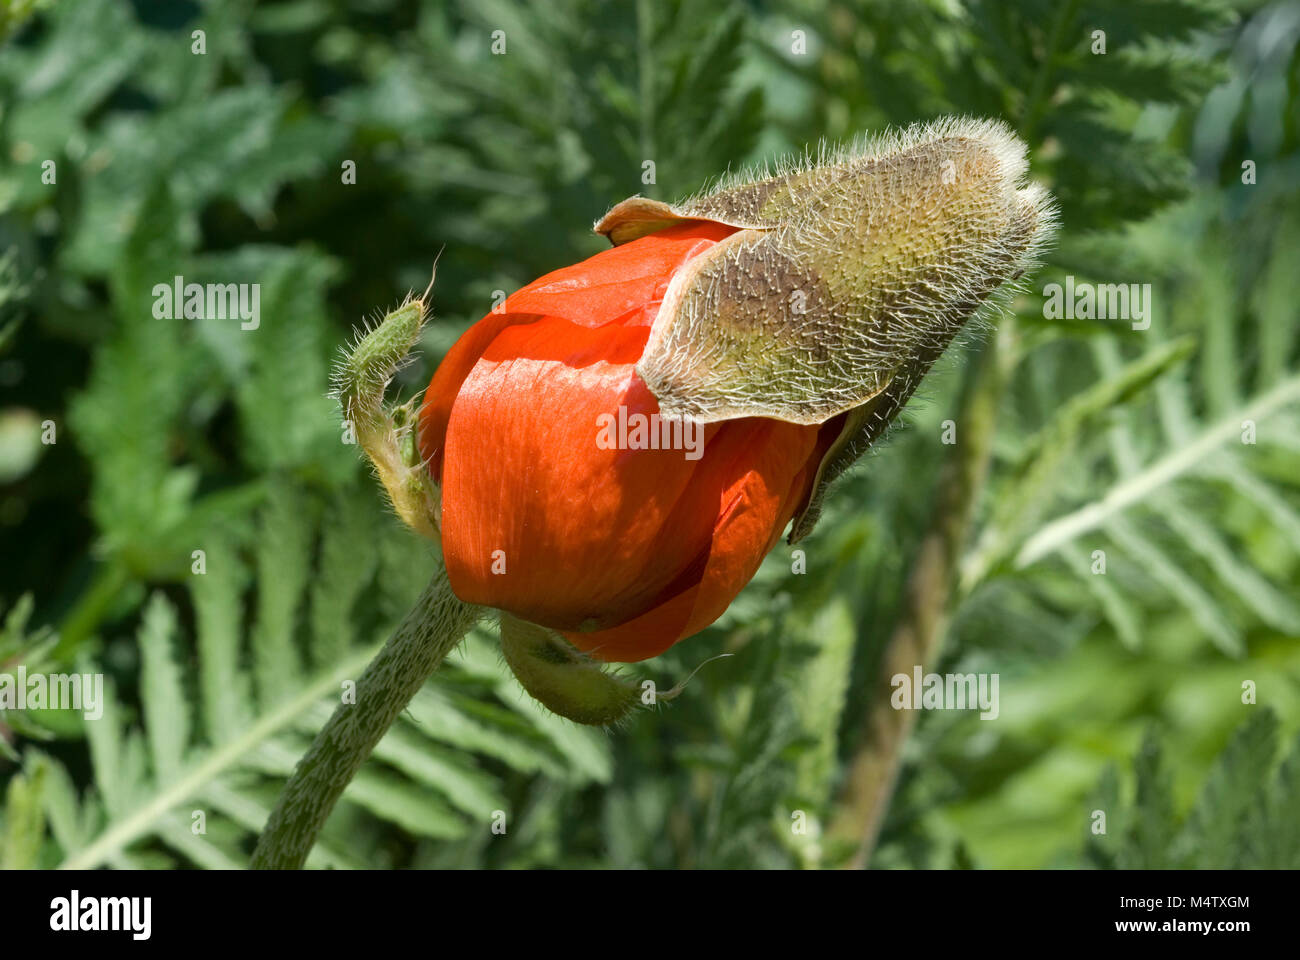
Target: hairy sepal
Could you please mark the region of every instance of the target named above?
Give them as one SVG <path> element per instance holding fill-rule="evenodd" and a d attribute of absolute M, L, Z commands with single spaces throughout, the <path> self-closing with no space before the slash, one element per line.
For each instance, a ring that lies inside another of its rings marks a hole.
<path fill-rule="evenodd" d="M 438 541 L 439 494 L 419 456 L 415 435 L 417 398 L 400 405 L 385 404 L 385 392 L 395 375 L 408 359 L 426 319 L 425 299 L 409 299 L 368 330 L 345 352 L 335 371 L 333 391 L 341 406 L 345 423 L 372 464 L 398 516 L 408 527 L 429 538 Z"/>
<path fill-rule="evenodd" d="M 624 720 L 642 702 L 638 688 L 579 651 L 557 632 L 502 612 L 500 616 L 500 633 L 503 654 L 507 664 L 526 691 L 551 711 L 578 723 L 597 726 L 615 725 Z"/>
<path fill-rule="evenodd" d="M 845 413 L 844 428 L 821 464 L 810 497 L 796 515 L 789 539 L 796 541 L 812 529 L 827 485 L 882 436 L 936 359 L 976 314 L 992 319 L 1052 236 L 1056 220 L 1055 206 L 1044 188 L 1026 183 L 1026 147 L 1006 125 L 996 121 L 950 118 L 781 165 L 775 173 L 729 179 L 703 194 L 675 206 L 637 197 L 617 205 L 595 227 L 617 245 L 682 220 L 714 220 L 739 230 L 691 262 L 670 283 L 637 371 L 657 398 L 662 416 L 708 422 L 744 417 L 768 417 L 801 424 L 818 424 Z"/>

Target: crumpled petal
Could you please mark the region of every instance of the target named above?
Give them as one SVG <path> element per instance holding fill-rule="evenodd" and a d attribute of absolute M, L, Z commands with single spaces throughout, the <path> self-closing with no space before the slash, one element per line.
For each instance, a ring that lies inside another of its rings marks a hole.
<path fill-rule="evenodd" d="M 507 299 L 503 313 L 488 315 L 458 342 L 435 374 L 421 414 L 420 448 L 441 488 L 443 552 L 452 588 L 465 601 L 504 609 L 519 618 L 561 631 L 598 659 L 637 660 L 652 656 L 716 619 L 753 574 L 809 488 L 823 431 L 762 418 L 704 426 L 703 455 L 690 460 L 683 449 L 602 449 L 597 443 L 600 417 L 625 409 L 627 416 L 658 416 L 658 402 L 635 371 L 665 290 L 682 265 L 726 237 L 732 229 L 713 223 L 686 223 L 544 276 Z"/>

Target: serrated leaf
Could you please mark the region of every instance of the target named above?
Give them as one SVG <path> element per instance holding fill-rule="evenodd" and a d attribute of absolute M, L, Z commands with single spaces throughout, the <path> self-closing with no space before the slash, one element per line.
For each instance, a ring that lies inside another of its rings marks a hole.
<path fill-rule="evenodd" d="M 177 623 L 176 611 L 161 593 L 155 593 L 146 606 L 139 635 L 139 643 L 142 657 L 141 674 L 141 696 L 153 770 L 158 783 L 167 784 L 179 775 L 189 744 L 190 726 L 189 701 L 185 694 L 179 668 L 174 658 Z"/>
<path fill-rule="evenodd" d="M 1245 818 L 1270 770 L 1277 747 L 1278 721 L 1271 709 L 1262 708 L 1257 710 L 1234 734 L 1215 764 L 1178 840 L 1179 857 L 1194 869 L 1229 869 L 1237 867 L 1241 853 L 1240 840 Z"/>
<path fill-rule="evenodd" d="M 261 517 L 257 555 L 259 584 L 257 615 L 251 638 L 257 694 L 263 709 L 284 700 L 300 685 L 303 668 L 296 642 L 299 605 L 309 577 L 310 554 L 314 532 L 314 520 L 295 491 L 284 482 L 272 486 Z"/>

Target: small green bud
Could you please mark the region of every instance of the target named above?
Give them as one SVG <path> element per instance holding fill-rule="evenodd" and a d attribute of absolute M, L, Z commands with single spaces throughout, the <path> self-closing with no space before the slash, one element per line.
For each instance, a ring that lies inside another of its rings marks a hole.
<path fill-rule="evenodd" d="M 500 616 L 500 633 L 503 654 L 507 664 L 526 691 L 553 712 L 582 724 L 604 726 L 619 723 L 641 702 L 638 688 L 580 652 L 556 632 L 502 612 Z"/>
<path fill-rule="evenodd" d="M 388 314 L 346 351 L 335 372 L 335 394 L 341 405 L 344 419 L 351 423 L 358 443 L 370 460 L 400 519 L 415 531 L 431 539 L 438 540 L 438 491 L 421 462 L 413 433 L 416 423 L 414 401 L 392 408 L 384 402 L 385 391 L 416 342 L 426 318 L 425 297 L 409 300 Z"/>

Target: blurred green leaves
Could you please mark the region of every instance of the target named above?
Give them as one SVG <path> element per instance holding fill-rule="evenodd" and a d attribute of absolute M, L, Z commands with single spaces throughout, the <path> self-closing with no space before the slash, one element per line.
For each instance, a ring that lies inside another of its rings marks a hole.
<path fill-rule="evenodd" d="M 1148 733 L 1134 762 L 1131 800 L 1122 797 L 1114 770 L 1108 771 L 1097 796 L 1098 810 L 1106 814 L 1104 834 L 1091 829 L 1086 852 L 1095 865 L 1123 869 L 1292 869 L 1300 856 L 1300 793 L 1297 772 L 1300 767 L 1300 742 L 1292 742 L 1278 763 L 1279 735 L 1277 716 L 1264 708 L 1242 723 L 1218 757 L 1192 808 L 1183 815 L 1176 806 L 1160 741 Z"/>

